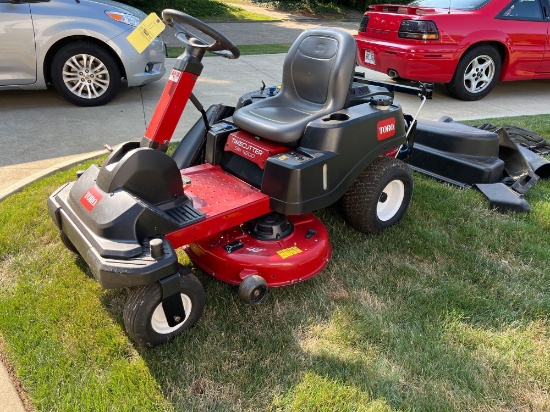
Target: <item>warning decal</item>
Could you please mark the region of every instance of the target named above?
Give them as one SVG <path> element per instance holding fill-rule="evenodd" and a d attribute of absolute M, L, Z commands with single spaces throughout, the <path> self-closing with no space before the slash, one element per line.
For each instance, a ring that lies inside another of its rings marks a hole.
<path fill-rule="evenodd" d="M 285 259 L 295 255 L 298 254 L 302 253 L 302 250 L 295 246 L 292 246 L 292 247 L 278 251 L 277 254 L 283 259 Z"/>

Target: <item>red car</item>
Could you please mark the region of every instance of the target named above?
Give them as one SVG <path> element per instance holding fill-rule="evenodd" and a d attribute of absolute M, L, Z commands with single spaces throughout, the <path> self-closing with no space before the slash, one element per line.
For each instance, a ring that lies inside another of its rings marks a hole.
<path fill-rule="evenodd" d="M 449 93 L 460 100 L 478 100 L 487 95 L 493 88 L 498 80 L 505 81 L 550 78 L 550 0 L 418 0 L 406 5 L 371 5 L 362 20 L 358 33 L 355 37 L 358 47 L 357 63 L 373 70 L 385 73 L 391 77 L 427 82 L 445 83 Z"/>

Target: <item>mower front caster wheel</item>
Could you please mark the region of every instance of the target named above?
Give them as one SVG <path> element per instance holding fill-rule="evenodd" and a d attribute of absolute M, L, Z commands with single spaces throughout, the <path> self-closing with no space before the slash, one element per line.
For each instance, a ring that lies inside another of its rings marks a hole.
<path fill-rule="evenodd" d="M 254 305 L 258 304 L 264 299 L 268 291 L 268 287 L 266 282 L 264 278 L 258 275 L 251 275 L 246 277 L 245 277 L 239 286 L 239 297 L 243 303 Z"/>
<path fill-rule="evenodd" d="M 345 193 L 343 197 L 343 208 L 346 221 L 358 231 L 369 234 L 375 234 L 392 226 L 401 220 L 407 209 L 413 193 L 413 177 L 409 166 L 400 160 L 388 157 L 379 157 L 368 166 Z"/>
<path fill-rule="evenodd" d="M 131 339 L 143 346 L 154 347 L 164 343 L 192 327 L 202 315 L 205 304 L 205 292 L 200 282 L 193 274 L 180 270 L 180 294 L 185 313 L 185 317 L 183 321 L 174 326 L 169 325 L 162 306 L 162 288 L 159 282 L 139 287 L 133 290 L 125 306 L 123 316 L 126 330 Z"/>

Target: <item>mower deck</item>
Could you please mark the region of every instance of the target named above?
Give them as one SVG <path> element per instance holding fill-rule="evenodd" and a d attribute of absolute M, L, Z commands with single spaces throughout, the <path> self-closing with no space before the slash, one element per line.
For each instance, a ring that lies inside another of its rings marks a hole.
<path fill-rule="evenodd" d="M 270 287 L 283 286 L 305 280 L 317 274 L 328 264 L 332 251 L 326 230 L 323 225 L 312 213 L 289 217 L 293 229 L 289 235 L 269 240 L 258 239 L 243 229 L 242 224 L 271 212 L 269 205 L 269 197 L 253 187 L 225 172 L 219 166 L 202 165 L 182 170 L 186 195 L 192 200 L 194 208 L 205 216 L 205 220 L 169 234 L 166 237 L 175 248 L 186 245 L 185 251 L 193 262 L 216 278 L 237 285 L 246 277 L 254 274 L 262 276 Z"/>

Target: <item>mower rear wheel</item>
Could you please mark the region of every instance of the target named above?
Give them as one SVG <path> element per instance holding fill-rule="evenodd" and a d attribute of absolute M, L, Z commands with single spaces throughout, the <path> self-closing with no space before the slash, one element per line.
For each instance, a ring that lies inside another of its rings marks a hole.
<path fill-rule="evenodd" d="M 400 160 L 389 157 L 379 157 L 365 169 L 343 196 L 343 208 L 346 221 L 358 231 L 369 234 L 375 234 L 392 226 L 402 218 L 407 209 L 412 197 L 413 187 L 413 178 L 409 166 Z"/>
<path fill-rule="evenodd" d="M 252 275 L 245 277 L 239 286 L 239 297 L 244 303 L 253 305 L 258 304 L 264 299 L 268 291 L 267 283 L 264 278 L 258 275 Z"/>
<path fill-rule="evenodd" d="M 139 287 L 133 290 L 125 306 L 123 316 L 126 330 L 131 339 L 140 345 L 152 347 L 162 344 L 192 327 L 202 315 L 205 304 L 205 292 L 199 280 L 188 271 L 180 268 L 180 280 L 181 298 L 185 313 L 185 319 L 173 327 L 168 324 L 162 305 L 162 289 L 159 282 Z"/>

